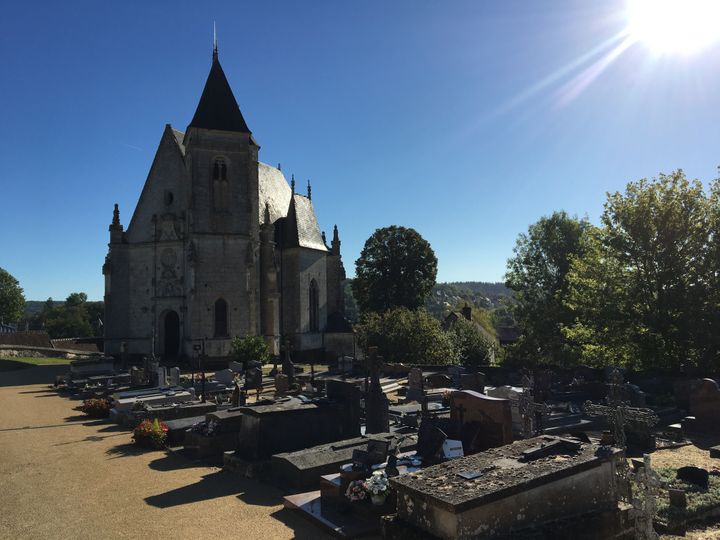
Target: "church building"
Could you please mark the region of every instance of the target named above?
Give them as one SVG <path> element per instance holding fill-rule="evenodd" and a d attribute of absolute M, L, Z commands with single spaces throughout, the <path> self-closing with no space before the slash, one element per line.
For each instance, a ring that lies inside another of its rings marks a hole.
<path fill-rule="evenodd" d="M 184 133 L 166 125 L 146 181 L 126 231 L 122 225 L 117 203 L 111 220 L 109 249 L 103 269 L 105 280 L 105 350 L 107 354 L 159 355 L 165 358 L 192 357 L 202 350 L 207 357 L 227 357 L 234 336 L 263 335 L 275 355 L 288 343 L 291 351 L 316 355 L 328 352 L 329 334 L 348 331 L 344 317 L 342 282 L 345 278 L 336 226 L 329 247 L 319 226 L 308 185 L 306 194 L 296 193 L 294 178 L 289 184 L 280 169 L 259 162 L 259 147 L 244 119 L 221 66 L 215 46 L 210 71 L 194 116 Z"/>

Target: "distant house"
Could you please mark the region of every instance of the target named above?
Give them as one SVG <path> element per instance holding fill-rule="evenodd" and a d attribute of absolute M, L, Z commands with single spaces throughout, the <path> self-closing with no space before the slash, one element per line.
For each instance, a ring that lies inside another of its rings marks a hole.
<path fill-rule="evenodd" d="M 443 325 L 446 330 L 452 326 L 456 321 L 462 318 L 472 322 L 472 310 L 470 306 L 466 304 L 460 311 L 451 311 L 445 318 Z M 492 343 L 496 341 L 496 338 L 481 325 L 475 322 L 475 325 L 486 340 Z"/>

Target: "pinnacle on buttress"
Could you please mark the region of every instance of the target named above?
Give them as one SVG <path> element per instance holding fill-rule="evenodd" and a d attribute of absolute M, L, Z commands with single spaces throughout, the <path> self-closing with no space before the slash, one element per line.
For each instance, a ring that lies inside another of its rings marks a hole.
<path fill-rule="evenodd" d="M 269 203 L 267 202 L 266 201 L 264 212 L 264 224 L 270 224 L 271 220 L 270 215 Z"/>
<path fill-rule="evenodd" d="M 116 226 L 120 226 L 119 211 L 119 206 L 116 202 L 114 205 L 112 224 L 112 225 Z"/>
<path fill-rule="evenodd" d="M 295 192 L 295 183 L 294 174 L 292 174 L 291 177 L 291 189 L 293 196 Z"/>
<path fill-rule="evenodd" d="M 311 199 L 311 184 L 309 179 L 308 178 L 307 185 L 307 197 L 310 201 Z"/>

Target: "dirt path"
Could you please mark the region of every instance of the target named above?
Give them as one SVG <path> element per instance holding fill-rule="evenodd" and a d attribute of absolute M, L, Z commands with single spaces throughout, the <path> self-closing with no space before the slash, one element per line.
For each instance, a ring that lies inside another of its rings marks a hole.
<path fill-rule="evenodd" d="M 219 538 L 277 539 L 298 538 L 328 538 L 312 525 L 281 507 L 281 493 L 274 488 L 224 472 L 214 467 L 198 466 L 182 458 L 159 452 L 138 453 L 130 443 L 130 433 L 114 425 L 99 421 L 90 421 L 73 410 L 78 402 L 57 396 L 47 385 L 9 386 L 23 381 L 23 375 L 14 372 L 0 374 L 0 539 L 70 538 L 75 539 L 124 538 L 178 539 Z M 23 370 L 28 380 L 37 381 L 39 368 Z"/>

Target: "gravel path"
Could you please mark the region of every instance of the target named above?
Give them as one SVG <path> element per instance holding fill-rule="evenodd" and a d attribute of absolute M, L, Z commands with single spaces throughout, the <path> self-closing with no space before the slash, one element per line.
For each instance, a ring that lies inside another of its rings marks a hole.
<path fill-rule="evenodd" d="M 139 453 L 131 444 L 129 432 L 112 424 L 90 420 L 73 410 L 79 402 L 60 397 L 45 385 L 9 386 L 28 380 L 37 382 L 43 367 L 0 374 L 0 539 L 51 539 L 148 538 L 152 539 L 245 538 L 252 539 L 329 538 L 300 517 L 282 508 L 280 490 L 224 472 L 215 467 L 199 466 L 187 460 L 158 451 Z M 46 381 L 54 380 L 49 369 Z"/>

